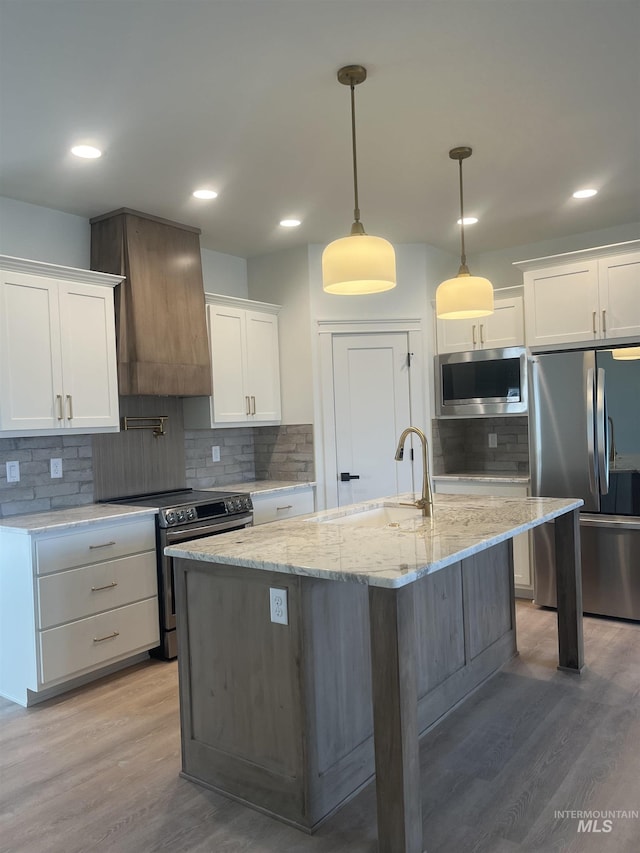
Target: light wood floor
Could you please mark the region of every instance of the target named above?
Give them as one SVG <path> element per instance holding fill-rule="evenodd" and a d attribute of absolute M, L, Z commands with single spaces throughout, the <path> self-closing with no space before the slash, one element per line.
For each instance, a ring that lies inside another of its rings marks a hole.
<path fill-rule="evenodd" d="M 640 819 L 615 819 L 610 833 L 578 832 L 578 819 L 554 817 L 554 810 L 640 810 L 640 625 L 599 619 L 585 619 L 585 654 L 588 668 L 581 677 L 556 672 L 555 614 L 519 601 L 517 609 L 519 655 L 424 739 L 421 752 L 425 843 L 429 853 L 511 853 L 518 851 L 585 853 L 637 853 L 640 849 Z M 375 796 L 372 784 L 311 837 L 181 779 L 176 663 L 148 662 L 31 709 L 24 709 L 0 699 L 0 850 L 4 853 L 148 853 L 162 851 L 189 853 L 375 853 Z"/>

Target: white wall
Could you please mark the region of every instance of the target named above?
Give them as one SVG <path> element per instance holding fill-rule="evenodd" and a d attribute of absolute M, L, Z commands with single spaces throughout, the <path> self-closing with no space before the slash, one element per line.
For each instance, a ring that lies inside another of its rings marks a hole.
<path fill-rule="evenodd" d="M 214 293 L 244 298 L 248 298 L 247 263 L 246 259 L 228 254 L 202 248 L 201 253 L 204 291 L 208 293 Z"/>
<path fill-rule="evenodd" d="M 90 258 L 90 226 L 87 218 L 6 198 L 0 196 L 0 253 L 13 256 L 85 269 L 89 268 Z"/>
<path fill-rule="evenodd" d="M 597 231 L 587 232 L 491 252 L 480 253 L 468 259 L 469 267 L 473 274 L 488 277 L 496 289 L 516 285 L 523 285 L 523 272 L 512 266 L 513 262 L 542 257 L 633 240 L 640 238 L 640 223 L 630 223 Z"/>
<path fill-rule="evenodd" d="M 282 424 L 308 424 L 314 422 L 312 382 L 308 248 L 304 246 L 298 248 L 250 259 L 248 265 L 249 297 L 256 300 L 275 303 L 283 306 L 279 315 L 280 369 L 281 376 Z"/>

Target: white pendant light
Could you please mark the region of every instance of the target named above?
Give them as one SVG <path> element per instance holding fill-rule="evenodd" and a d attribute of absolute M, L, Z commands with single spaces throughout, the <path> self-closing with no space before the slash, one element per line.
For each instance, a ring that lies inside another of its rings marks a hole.
<path fill-rule="evenodd" d="M 611 350 L 612 356 L 614 360 L 635 360 L 640 359 L 640 346 L 634 346 L 630 347 L 619 348 Z"/>
<path fill-rule="evenodd" d="M 436 314 L 439 319 L 464 319 L 486 316 L 494 312 L 493 288 L 491 282 L 485 278 L 471 275 L 466 263 L 464 236 L 463 190 L 462 173 L 462 161 L 472 155 L 472 148 L 465 146 L 450 149 L 449 157 L 459 161 L 460 207 L 461 263 L 457 276 L 441 283 L 436 290 Z"/>
<path fill-rule="evenodd" d="M 358 197 L 355 121 L 355 108 L 354 87 L 366 79 L 367 73 L 364 67 L 356 65 L 342 67 L 336 76 L 341 84 L 350 86 L 351 96 L 352 141 L 354 190 L 354 220 L 350 235 L 334 241 L 325 248 L 322 257 L 323 289 L 329 293 L 345 295 L 361 295 L 385 291 L 396 287 L 395 253 L 392 244 L 383 238 L 367 235 L 361 222 Z"/>

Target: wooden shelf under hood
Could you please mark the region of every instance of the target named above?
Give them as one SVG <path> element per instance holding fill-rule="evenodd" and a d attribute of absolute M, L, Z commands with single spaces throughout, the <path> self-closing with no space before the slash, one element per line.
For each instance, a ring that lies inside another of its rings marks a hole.
<path fill-rule="evenodd" d="M 201 230 L 123 208 L 91 219 L 91 269 L 126 276 L 115 295 L 119 393 L 124 395 L 210 396 L 212 392 L 199 237 Z"/>

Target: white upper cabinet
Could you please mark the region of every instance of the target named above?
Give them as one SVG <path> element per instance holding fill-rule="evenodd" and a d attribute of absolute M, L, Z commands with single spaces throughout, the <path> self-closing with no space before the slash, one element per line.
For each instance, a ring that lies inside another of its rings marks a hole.
<path fill-rule="evenodd" d="M 524 271 L 526 342 L 529 347 L 567 345 L 640 336 L 640 240 L 627 243 L 558 256 L 516 263 Z"/>
<path fill-rule="evenodd" d="M 0 256 L 0 433 L 5 436 L 118 431 L 119 421 L 113 288 L 121 281 L 119 277 Z"/>
<path fill-rule="evenodd" d="M 520 346 L 524 344 L 523 300 L 520 295 L 510 298 L 496 298 L 494 302 L 494 313 L 485 317 L 468 320 L 437 320 L 437 348 L 439 354 L 464 351 Z"/>
<path fill-rule="evenodd" d="M 252 424 L 275 424 L 280 422 L 281 412 L 278 330 L 278 313 L 280 306 L 229 297 L 205 296 L 212 368 L 213 394 L 211 398 L 184 398 L 185 427 L 194 429 Z"/>

